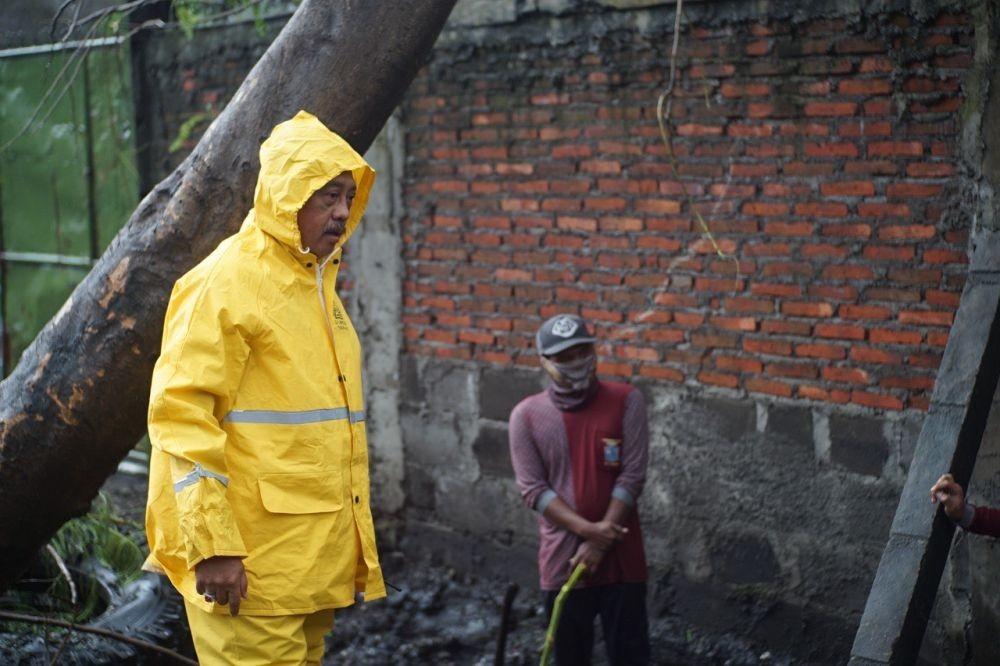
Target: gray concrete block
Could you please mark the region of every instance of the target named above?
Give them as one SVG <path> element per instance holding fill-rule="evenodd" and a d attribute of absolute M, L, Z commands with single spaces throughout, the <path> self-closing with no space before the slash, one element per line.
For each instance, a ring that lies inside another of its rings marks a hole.
<path fill-rule="evenodd" d="M 727 534 L 724 541 L 717 545 L 711 557 L 713 568 L 721 579 L 732 584 L 749 584 L 773 582 L 781 574 L 781 569 L 770 543 L 765 537 L 753 534 Z"/>
<path fill-rule="evenodd" d="M 431 512 L 435 511 L 435 481 L 421 466 L 408 464 L 405 468 L 404 486 L 408 506 Z"/>
<path fill-rule="evenodd" d="M 513 470 L 509 451 L 508 430 L 506 426 L 497 426 L 489 424 L 483 424 L 480 429 L 479 434 L 473 444 L 473 452 L 483 473 L 506 477 L 513 477 Z"/>
<path fill-rule="evenodd" d="M 445 361 L 430 361 L 424 367 L 420 379 L 424 389 L 425 401 L 431 411 L 442 413 L 474 414 L 476 410 L 476 391 L 475 372 L 469 368 Z"/>
<path fill-rule="evenodd" d="M 813 420 L 811 407 L 805 406 L 770 405 L 768 409 L 767 422 L 765 433 L 783 438 L 791 443 L 809 448 L 813 447 Z"/>
<path fill-rule="evenodd" d="M 874 476 L 880 476 L 889 454 L 889 445 L 884 433 L 884 423 L 882 419 L 860 416 L 833 414 L 829 418 L 830 453 L 831 461 L 844 467 L 853 472 Z"/>
<path fill-rule="evenodd" d="M 541 390 L 544 382 L 541 370 L 530 371 L 507 369 L 485 368 L 479 378 L 479 417 L 502 421 L 507 421 L 514 406 L 524 398 Z"/>
<path fill-rule="evenodd" d="M 404 402 L 411 404 L 419 404 L 424 398 L 424 392 L 419 377 L 418 360 L 416 356 L 410 355 L 402 355 L 400 358 L 399 381 L 399 389 L 400 399 Z"/>
<path fill-rule="evenodd" d="M 751 401 L 712 396 L 702 396 L 692 401 L 694 407 L 703 415 L 711 419 L 711 426 L 721 439 L 731 442 L 737 441 L 756 432 L 756 405 Z"/>

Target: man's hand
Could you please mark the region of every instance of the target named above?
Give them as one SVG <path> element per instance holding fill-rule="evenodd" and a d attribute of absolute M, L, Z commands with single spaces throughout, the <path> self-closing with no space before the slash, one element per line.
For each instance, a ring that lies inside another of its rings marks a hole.
<path fill-rule="evenodd" d="M 203 594 L 206 600 L 223 605 L 229 605 L 232 616 L 238 615 L 241 599 L 247 598 L 248 581 L 241 557 L 221 556 L 215 556 L 204 560 L 195 565 L 196 587 L 198 594 Z"/>
<path fill-rule="evenodd" d="M 930 492 L 932 503 L 941 503 L 947 516 L 956 522 L 962 519 L 965 509 L 965 498 L 964 491 L 960 485 L 955 482 L 953 477 L 950 473 L 944 475 L 935 483 Z"/>
<path fill-rule="evenodd" d="M 585 541 L 589 541 L 603 551 L 610 549 L 615 543 L 622 540 L 627 533 L 628 529 L 610 521 L 605 520 L 595 523 L 590 523 L 583 531 L 581 535 Z"/>
<path fill-rule="evenodd" d="M 583 564 L 587 571 L 587 575 L 595 573 L 606 552 L 592 541 L 585 541 L 580 544 L 576 553 L 569 562 L 571 571 L 576 568 L 577 564 Z"/>

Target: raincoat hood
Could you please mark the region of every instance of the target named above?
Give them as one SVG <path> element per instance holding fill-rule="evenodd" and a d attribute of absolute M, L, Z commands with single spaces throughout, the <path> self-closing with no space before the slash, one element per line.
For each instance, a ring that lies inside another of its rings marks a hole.
<path fill-rule="evenodd" d="M 329 129 L 315 116 L 305 111 L 299 111 L 293 118 L 277 125 L 260 149 L 260 171 L 255 191 L 253 209 L 249 216 L 261 229 L 297 254 L 304 253 L 296 215 L 312 194 L 346 170 L 352 173 L 357 190 L 346 224 L 346 230 L 335 246 L 334 253 L 338 251 L 358 226 L 366 205 L 376 173 L 360 155 L 341 137 Z"/>

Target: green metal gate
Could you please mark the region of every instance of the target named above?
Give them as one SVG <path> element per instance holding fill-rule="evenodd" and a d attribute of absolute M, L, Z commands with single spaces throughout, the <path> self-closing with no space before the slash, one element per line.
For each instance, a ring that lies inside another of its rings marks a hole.
<path fill-rule="evenodd" d="M 30 342 L 68 297 L 128 218 L 139 198 L 134 139 L 134 112 L 128 44 L 115 38 L 82 42 L 0 51 L 0 172 L 0 344 L 2 377 L 8 375 Z"/>

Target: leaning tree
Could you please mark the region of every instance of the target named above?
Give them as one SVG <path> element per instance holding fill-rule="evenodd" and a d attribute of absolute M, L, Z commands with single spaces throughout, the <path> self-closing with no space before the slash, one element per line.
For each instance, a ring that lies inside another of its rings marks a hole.
<path fill-rule="evenodd" d="M 0 385 L 0 591 L 10 585 L 30 562 L 35 553 L 67 519 L 85 513 L 102 484 L 144 431 L 150 374 L 159 350 L 163 316 L 173 282 L 212 250 L 221 239 L 235 231 L 250 205 L 258 168 L 258 147 L 273 126 L 301 109 L 308 109 L 362 152 L 370 145 L 428 56 L 456 0 L 305 0 L 183 163 L 145 197 L 99 261 L 23 355 L 15 370 Z"/>

